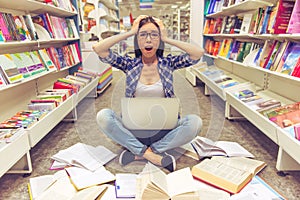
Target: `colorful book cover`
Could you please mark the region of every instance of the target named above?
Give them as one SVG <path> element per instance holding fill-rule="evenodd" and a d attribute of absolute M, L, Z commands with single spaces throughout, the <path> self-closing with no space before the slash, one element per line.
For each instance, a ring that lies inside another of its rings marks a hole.
<path fill-rule="evenodd" d="M 4 17 L 4 13 L 1 13 L 0 11 L 0 28 L 2 32 L 3 36 L 5 39 L 4 41 L 11 41 L 13 40 L 8 28 L 5 21 Z"/>
<path fill-rule="evenodd" d="M 262 24 L 260 28 L 260 29 L 259 33 L 262 34 L 263 34 L 267 33 L 267 29 L 269 21 L 270 15 L 272 11 L 272 7 L 271 6 L 267 6 L 265 10 L 263 19 Z"/>
<path fill-rule="evenodd" d="M 276 70 L 281 59 L 289 43 L 288 41 L 283 41 L 285 42 L 282 42 L 278 50 L 276 55 L 275 56 L 273 63 L 271 65 L 270 70 L 272 71 L 276 71 Z"/>
<path fill-rule="evenodd" d="M 269 118 L 271 121 L 275 123 L 282 128 L 288 127 L 294 125 L 298 123 L 300 123 L 300 109 L 297 110 L 289 112 Z"/>
<path fill-rule="evenodd" d="M 5 42 L 6 40 L 2 32 L 1 27 L 0 29 L 0 42 Z"/>
<path fill-rule="evenodd" d="M 5 77 L 9 84 L 13 83 L 18 82 L 22 80 L 23 80 L 23 75 L 19 72 L 18 68 L 14 62 L 11 55 L 9 54 L 3 54 L 1 55 L 0 56 L 0 67 L 2 71 L 2 73 Z"/>
<path fill-rule="evenodd" d="M 46 29 L 49 34 L 51 38 L 55 38 L 54 37 L 51 26 L 50 25 L 48 22 L 45 14 L 38 14 L 40 15 L 32 16 L 32 19 L 33 23 L 39 24 L 40 25 L 44 28 Z"/>
<path fill-rule="evenodd" d="M 219 53 L 219 56 L 226 57 L 227 57 L 228 54 L 231 47 L 231 45 L 233 41 L 232 39 L 224 39 Z"/>
<path fill-rule="evenodd" d="M 42 61 L 39 55 L 38 51 L 31 51 L 30 50 L 29 55 L 33 62 L 35 66 L 34 70 L 31 73 L 31 75 L 34 75 L 42 72 L 47 71 L 46 67 L 44 66 Z"/>
<path fill-rule="evenodd" d="M 50 58 L 46 50 L 47 49 L 39 49 L 38 52 L 42 60 L 44 65 L 47 69 L 49 71 L 53 71 L 57 70 L 54 64 Z"/>
<path fill-rule="evenodd" d="M 266 42 L 265 40 L 265 43 L 261 52 L 260 55 L 259 60 L 258 58 L 256 65 L 257 63 L 257 66 L 263 67 L 265 62 L 266 62 L 267 59 L 271 50 L 272 50 L 273 45 L 275 41 L 271 40 L 267 40 Z"/>
<path fill-rule="evenodd" d="M 286 74 L 291 75 L 292 71 L 293 71 L 296 64 L 300 55 L 300 43 L 296 43 L 289 54 L 288 55 L 283 65 L 281 72 L 282 73 Z"/>
<path fill-rule="evenodd" d="M 300 1 L 298 0 L 296 0 L 295 5 L 292 12 L 290 20 L 288 25 L 287 32 L 288 33 L 300 33 Z"/>
<path fill-rule="evenodd" d="M 21 19 L 22 16 L 13 16 L 14 21 L 16 25 L 16 28 L 20 37 L 20 38 L 22 41 L 25 40 L 29 40 L 28 36 L 27 38 L 27 33 Z"/>
<path fill-rule="evenodd" d="M 254 18 L 254 13 L 248 13 L 244 14 L 242 23 L 241 25 L 240 34 L 247 34 L 249 33 L 253 18 Z"/>
<path fill-rule="evenodd" d="M 56 49 L 57 48 L 51 47 L 50 46 L 47 50 L 48 53 L 51 59 L 55 66 L 56 66 L 57 70 L 60 70 L 61 69 L 61 65 L 58 58 L 58 53 Z"/>
<path fill-rule="evenodd" d="M 293 9 L 295 2 L 296 1 L 286 0 L 279 0 L 279 4 L 277 14 L 274 25 L 272 29 L 271 33 L 276 34 L 285 34 L 287 30 L 290 19 Z"/>
<path fill-rule="evenodd" d="M 281 46 L 282 42 L 278 41 L 275 41 L 274 45 L 273 46 L 272 50 L 269 55 L 269 57 L 266 61 L 264 67 L 265 69 L 269 69 L 269 71 L 274 61 L 276 55 L 278 51 L 280 46 Z"/>
<path fill-rule="evenodd" d="M 295 77 L 300 77 L 300 57 L 299 57 L 293 71 L 291 75 Z"/>
<path fill-rule="evenodd" d="M 292 103 L 287 105 L 283 105 L 279 107 L 269 110 L 265 112 L 263 112 L 264 115 L 269 118 L 269 119 L 277 116 L 282 115 L 286 113 L 295 111 L 300 110 L 300 102 L 295 102 L 297 103 Z"/>
<path fill-rule="evenodd" d="M 38 40 L 39 38 L 37 34 L 37 32 L 35 28 L 34 24 L 32 20 L 32 18 L 30 14 L 25 15 L 23 16 L 25 21 L 26 26 L 28 29 L 30 36 L 32 40 Z"/>
<path fill-rule="evenodd" d="M 16 28 L 16 26 L 12 16 L 12 14 L 8 13 L 2 13 L 3 18 L 8 29 L 9 33 L 11 36 L 13 41 L 19 41 L 21 40 Z"/>
<path fill-rule="evenodd" d="M 277 72 L 281 72 L 283 65 L 286 60 L 288 55 L 291 51 L 292 50 L 294 45 L 296 44 L 295 42 L 291 42 L 289 41 L 285 50 L 283 53 L 283 54 L 281 58 L 275 71 Z"/>
<path fill-rule="evenodd" d="M 30 56 L 30 53 L 28 52 L 20 52 L 22 53 L 17 53 L 11 54 L 13 60 L 17 66 L 20 73 L 22 73 L 24 78 L 27 78 L 31 76 L 36 69 L 36 67 Z"/>

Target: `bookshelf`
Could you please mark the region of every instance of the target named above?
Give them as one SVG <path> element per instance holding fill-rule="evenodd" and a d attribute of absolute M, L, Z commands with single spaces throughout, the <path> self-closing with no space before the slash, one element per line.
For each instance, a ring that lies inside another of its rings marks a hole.
<path fill-rule="evenodd" d="M 6 173 L 32 173 L 32 165 L 30 155 L 30 151 L 34 151 L 34 146 L 70 113 L 73 114 L 71 121 L 77 120 L 77 115 L 76 108 L 77 104 L 85 97 L 93 91 L 96 93 L 98 78 L 96 78 L 88 84 L 77 93 L 74 94 L 65 101 L 27 129 L 10 143 L 5 144 L 1 143 L 0 150 L 0 156 L 2 163 L 0 169 L 0 177 Z M 27 110 L 27 104 L 37 96 L 38 92 L 42 91 L 48 88 L 52 88 L 54 81 L 69 74 L 73 71 L 77 71 L 78 67 L 82 64 L 80 62 L 55 71 L 46 71 L 36 74 L 24 79 L 19 82 L 0 87 L 0 96 L 1 94 L 0 105 L 1 113 L 0 120 L 1 122 L 9 118 L 21 110 Z M 20 15 L 28 14 L 33 15 L 45 13 L 47 12 L 54 16 L 73 19 L 78 30 L 77 18 L 78 16 L 76 11 L 69 11 L 61 8 L 36 1 L 30 0 L 10 1 L 0 0 L 0 12 L 5 12 Z M 42 49 L 50 47 L 61 47 L 68 44 L 79 43 L 79 37 L 75 38 L 53 39 L 45 39 L 26 41 L 22 41 L 0 42 L 0 54 L 17 53 Z M 77 1 L 72 0 L 73 7 L 77 10 Z"/>
<path fill-rule="evenodd" d="M 86 33 L 90 34 L 92 33 L 100 39 L 104 39 L 104 38 L 120 33 L 119 26 L 119 18 L 118 11 L 119 9 L 114 1 L 110 0 L 87 0 L 86 2 L 80 1 L 79 3 L 82 22 L 81 27 L 81 33 Z"/>
<path fill-rule="evenodd" d="M 225 102 L 225 117 L 231 120 L 241 118 L 245 118 L 258 128 L 275 143 L 279 146 L 276 167 L 278 171 L 300 170 L 300 158 L 299 154 L 300 146 L 300 142 L 284 130 L 252 108 L 247 104 L 243 102 L 233 94 L 244 89 L 248 89 L 253 91 L 258 95 L 266 99 L 276 99 L 280 101 L 282 105 L 286 105 L 300 101 L 300 97 L 297 92 L 300 87 L 300 79 L 296 77 L 291 76 L 252 65 L 246 62 L 238 62 L 219 55 L 214 56 L 205 53 L 203 60 L 208 66 L 201 65 L 195 66 L 189 70 L 186 74 L 187 79 L 195 85 L 194 77 L 200 79 L 205 85 L 205 95 L 216 94 Z M 300 42 L 299 34 L 221 34 L 203 34 L 204 41 L 208 39 L 212 39 L 218 41 L 225 39 L 232 39 L 253 42 L 261 44 L 268 40 L 291 41 Z M 207 18 L 212 18 L 225 17 L 231 15 L 239 15 L 251 10 L 255 10 L 261 7 L 276 5 L 277 1 L 246 0 L 234 5 L 223 7 L 220 11 L 204 16 Z M 238 81 L 239 84 L 224 89 L 213 80 L 218 75 L 207 74 L 203 72 L 207 69 L 211 69 L 214 67 L 222 71 L 228 76 Z"/>

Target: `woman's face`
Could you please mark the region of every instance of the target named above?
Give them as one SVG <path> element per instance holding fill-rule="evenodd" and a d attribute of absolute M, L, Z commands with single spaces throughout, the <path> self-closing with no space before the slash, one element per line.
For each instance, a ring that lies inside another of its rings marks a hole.
<path fill-rule="evenodd" d="M 138 34 L 137 33 L 138 44 L 143 56 L 149 58 L 155 56 L 160 43 L 160 36 L 158 28 L 152 23 L 147 23 L 140 28 Z"/>

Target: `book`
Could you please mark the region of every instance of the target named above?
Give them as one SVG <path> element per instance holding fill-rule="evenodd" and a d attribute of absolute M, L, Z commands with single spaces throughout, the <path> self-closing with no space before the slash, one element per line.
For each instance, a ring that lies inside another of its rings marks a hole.
<path fill-rule="evenodd" d="M 67 176 L 66 172 L 62 171 L 59 171 L 51 175 L 45 175 L 33 177 L 29 178 L 28 188 L 31 200 L 38 199 L 36 198 L 40 195 L 52 185 L 59 179 L 63 177 L 67 178 Z"/>
<path fill-rule="evenodd" d="M 157 199 L 161 200 L 180 199 L 199 200 L 199 195 L 196 191 L 191 172 L 189 167 L 184 168 L 170 173 L 166 175 L 162 170 L 150 163 L 147 163 L 142 172 L 137 177 L 136 199 L 150 200 Z"/>
<path fill-rule="evenodd" d="M 300 123 L 300 109 L 296 110 L 295 110 L 284 113 L 273 117 L 268 118 L 272 121 L 282 128 L 288 127 L 296 124 Z"/>
<path fill-rule="evenodd" d="M 107 190 L 107 185 L 94 186 L 78 191 L 76 189 L 71 183 L 69 178 L 65 170 L 61 170 L 52 175 L 45 175 L 34 177 L 29 179 L 28 187 L 28 191 L 30 200 L 46 200 L 53 199 L 76 200 L 87 200 L 96 199 Z"/>
<path fill-rule="evenodd" d="M 3 54 L 1 55 L 0 56 L 0 69 L 5 78 L 9 84 L 18 82 L 24 79 L 23 75 L 20 73 L 17 66 L 14 62 L 12 56 L 9 54 Z"/>
<path fill-rule="evenodd" d="M 266 42 L 265 40 L 264 47 L 263 45 L 262 50 L 256 64 L 258 65 L 256 66 L 259 66 L 263 68 L 266 62 L 268 61 L 269 55 L 272 50 L 272 48 L 275 42 L 274 40 L 267 40 Z"/>
<path fill-rule="evenodd" d="M 294 5 L 293 9 L 289 22 L 287 30 L 287 33 L 293 34 L 294 33 L 300 33 L 300 4 L 299 0 L 296 0 L 295 3 L 295 7 Z"/>
<path fill-rule="evenodd" d="M 52 156 L 51 158 L 60 162 L 63 162 L 70 165 L 81 167 L 85 169 L 87 169 L 91 171 L 94 171 L 98 169 L 111 160 L 116 157 L 116 154 L 115 154 L 108 149 L 103 146 L 101 146 L 93 147 L 93 146 L 81 143 L 77 143 L 66 149 L 60 151 Z"/>
<path fill-rule="evenodd" d="M 271 109 L 274 108 L 281 106 L 281 102 L 275 99 L 267 99 L 269 100 L 265 100 L 256 104 L 252 104 L 251 107 L 256 110 L 256 111 L 261 113 L 263 112 Z"/>
<path fill-rule="evenodd" d="M 225 141 L 217 141 L 215 142 L 205 137 L 198 136 L 193 140 L 192 140 L 190 144 L 193 148 L 199 159 L 202 159 L 207 157 L 218 156 L 224 156 L 233 157 L 237 156 L 242 157 L 249 157 L 253 158 L 255 156 L 252 154 L 239 144 L 237 142 Z"/>
<path fill-rule="evenodd" d="M 206 159 L 192 167 L 192 174 L 195 178 L 219 188 L 229 192 L 233 194 L 240 192 L 252 179 L 252 178 L 266 166 L 265 162 L 248 158 L 242 157 L 229 157 L 231 158 L 223 157 L 213 157 L 210 159 Z"/>
<path fill-rule="evenodd" d="M 46 50 L 47 49 L 39 49 L 38 52 L 40 57 L 43 62 L 44 65 L 48 71 L 55 71 L 57 70 L 54 64 L 50 58 Z"/>
<path fill-rule="evenodd" d="M 281 73 L 291 75 L 297 62 L 299 57 L 300 57 L 300 43 L 296 43 L 293 47 L 290 52 L 286 58 L 285 62 L 283 64 L 281 71 Z"/>
<path fill-rule="evenodd" d="M 270 32 L 273 34 L 285 34 L 287 30 L 288 26 L 292 13 L 295 2 L 294 0 L 279 0 L 278 4 L 277 15 L 276 13 L 274 24 Z"/>
<path fill-rule="evenodd" d="M 137 174 L 129 173 L 118 173 L 114 176 L 116 177 L 115 184 L 116 197 L 119 198 L 135 198 L 136 194 L 136 190 Z"/>
<path fill-rule="evenodd" d="M 282 42 L 275 56 L 273 63 L 271 65 L 270 70 L 272 71 L 276 71 L 277 68 L 284 53 L 289 43 L 288 41 L 283 41 L 285 42 Z"/>
<path fill-rule="evenodd" d="M 66 171 L 69 176 L 71 182 L 76 189 L 76 190 L 80 190 L 88 188 L 94 186 L 110 182 L 115 180 L 115 175 L 110 172 L 111 171 L 106 170 L 104 166 L 103 166 L 95 171 L 92 171 L 85 169 L 77 167 L 71 167 L 73 166 L 65 168 Z"/>
<path fill-rule="evenodd" d="M 286 104 L 288 105 L 282 105 L 278 107 L 271 109 L 265 112 L 263 112 L 264 115 L 270 119 L 270 118 L 290 112 L 300 110 L 300 102 L 295 102 L 297 103 Z"/>

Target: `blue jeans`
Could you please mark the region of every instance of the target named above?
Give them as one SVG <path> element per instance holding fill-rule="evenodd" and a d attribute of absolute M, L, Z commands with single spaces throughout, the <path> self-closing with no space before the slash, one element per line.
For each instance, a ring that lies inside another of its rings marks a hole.
<path fill-rule="evenodd" d="M 177 125 L 174 129 L 170 130 L 160 130 L 162 131 L 154 130 L 129 130 L 124 127 L 121 118 L 112 110 L 107 108 L 100 110 L 97 114 L 97 122 L 99 126 L 101 131 L 107 135 L 110 138 L 136 155 L 142 156 L 148 147 L 150 147 L 154 153 L 162 153 L 166 151 L 180 146 L 185 144 L 189 142 L 197 136 L 201 129 L 202 125 L 202 121 L 200 117 L 196 115 L 192 114 L 179 119 Z"/>

